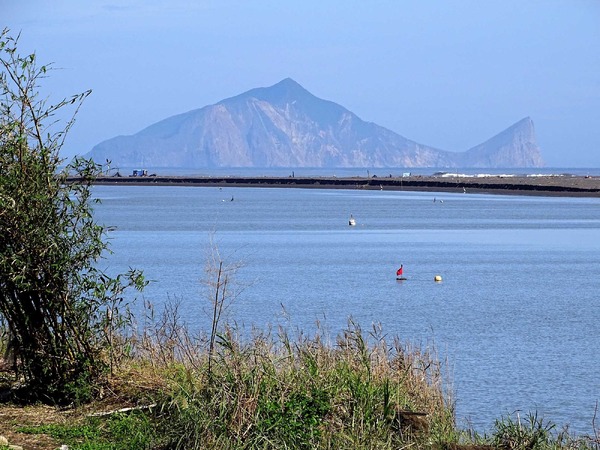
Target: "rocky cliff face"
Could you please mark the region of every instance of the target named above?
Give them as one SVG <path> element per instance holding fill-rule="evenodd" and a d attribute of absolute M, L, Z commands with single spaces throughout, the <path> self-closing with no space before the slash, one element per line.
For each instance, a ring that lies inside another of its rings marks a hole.
<path fill-rule="evenodd" d="M 540 167 L 544 165 L 539 147 L 536 142 L 533 121 L 528 117 L 523 119 L 487 141 L 469 150 L 463 154 L 461 160 L 462 167 L 488 168 L 499 167 Z"/>
<path fill-rule="evenodd" d="M 204 168 L 237 167 L 263 168 L 268 167 L 310 167 L 314 168 L 377 167 L 536 167 L 542 165 L 540 153 L 536 143 L 532 123 L 528 117 L 481 145 L 462 153 L 444 151 L 417 143 L 373 123 L 363 121 L 350 111 L 335 103 L 317 98 L 294 81 L 288 78 L 268 88 L 258 88 L 209 106 L 165 119 L 131 136 L 119 136 L 99 144 L 87 155 L 99 162 L 111 159 L 113 166 L 127 167 Z"/>

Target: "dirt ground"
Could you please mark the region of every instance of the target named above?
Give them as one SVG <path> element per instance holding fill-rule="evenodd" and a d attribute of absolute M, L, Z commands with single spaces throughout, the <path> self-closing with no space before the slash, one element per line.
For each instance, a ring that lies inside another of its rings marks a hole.
<path fill-rule="evenodd" d="M 43 405 L 29 406 L 24 407 L 7 404 L 0 404 L 0 436 L 4 436 L 10 444 L 19 445 L 25 450 L 56 450 L 62 445 L 50 437 L 42 434 L 29 434 L 18 431 L 20 428 L 26 426 L 34 426 L 63 423 L 67 420 L 68 412 L 61 411 L 57 408 Z"/>
<path fill-rule="evenodd" d="M 87 416 L 95 413 L 113 411 L 132 406 L 126 401 L 119 402 L 115 399 L 107 399 L 77 408 L 63 408 L 39 404 L 23 406 L 9 403 L 0 403 L 0 436 L 4 436 L 10 444 L 19 445 L 25 450 L 55 450 L 65 443 L 60 442 L 45 434 L 32 434 L 21 431 L 22 427 L 61 424 L 75 424 L 84 421 Z"/>
<path fill-rule="evenodd" d="M 9 444 L 21 446 L 25 450 L 57 450 L 63 443 L 58 441 L 47 435 L 27 433 L 22 430 L 23 427 L 61 424 L 73 424 L 83 423 L 88 416 L 100 413 L 108 413 L 135 406 L 133 398 L 127 390 L 130 385 L 138 385 L 131 380 L 138 380 L 135 372 L 128 373 L 121 379 L 111 379 L 111 383 L 104 388 L 102 398 L 91 403 L 77 407 L 65 407 L 51 406 L 42 404 L 24 405 L 10 401 L 11 388 L 15 386 L 14 374 L 5 368 L 0 357 L 0 435 L 7 439 Z"/>

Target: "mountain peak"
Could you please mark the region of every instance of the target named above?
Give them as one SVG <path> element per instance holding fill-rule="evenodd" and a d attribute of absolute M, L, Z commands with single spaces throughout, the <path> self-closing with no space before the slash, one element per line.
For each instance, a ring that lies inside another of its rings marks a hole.
<path fill-rule="evenodd" d="M 253 89 L 246 92 L 237 97 L 252 97 L 269 102 L 277 104 L 282 104 L 308 97 L 314 97 L 313 95 L 293 79 L 288 77 L 269 87 L 262 87 Z"/>
<path fill-rule="evenodd" d="M 500 167 L 504 165 L 508 167 L 543 167 L 543 162 L 540 150 L 536 142 L 533 120 L 529 117 L 525 117 L 514 124 L 505 130 L 491 138 L 482 144 L 471 149 L 466 152 L 463 164 L 467 167 Z"/>
<path fill-rule="evenodd" d="M 501 138 L 506 139 L 510 141 L 517 135 L 528 139 L 535 140 L 535 134 L 533 120 L 529 117 L 525 117 L 512 125 L 505 130 L 500 133 L 489 140 L 497 140 Z"/>
<path fill-rule="evenodd" d="M 522 129 L 533 130 L 534 126 L 533 121 L 529 116 L 520 120 L 507 129 L 509 130 L 516 129 Z"/>
<path fill-rule="evenodd" d="M 297 89 L 299 88 L 303 90 L 305 89 L 297 82 L 288 76 L 274 85 L 270 88 L 282 87 L 286 89 Z"/>

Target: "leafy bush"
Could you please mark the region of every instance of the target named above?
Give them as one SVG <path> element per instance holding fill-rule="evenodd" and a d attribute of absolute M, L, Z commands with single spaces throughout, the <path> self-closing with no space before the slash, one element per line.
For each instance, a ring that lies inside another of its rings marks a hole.
<path fill-rule="evenodd" d="M 144 287 L 142 274 L 135 271 L 113 279 L 97 269 L 95 263 L 107 249 L 105 234 L 108 230 L 94 221 L 90 185 L 101 168 L 91 161 L 77 159 L 62 171 L 59 153 L 67 133 L 74 122 L 74 116 L 62 130 L 54 131 L 55 122 L 53 116 L 65 107 L 73 106 L 76 112 L 90 91 L 63 100 L 49 106 L 38 94 L 38 82 L 46 76 L 52 66 L 37 66 L 35 54 L 20 56 L 17 50 L 18 38 L 11 38 L 6 29 L 0 34 L 0 179 L 0 313 L 8 327 L 7 345 L 19 370 L 28 384 L 27 392 L 53 401 L 64 402 L 85 400 L 93 394 L 93 385 L 109 366 L 116 330 L 127 323 L 126 306 L 123 299 L 123 290 L 128 286 Z M 68 179 L 69 174 L 76 177 L 74 181 Z"/>

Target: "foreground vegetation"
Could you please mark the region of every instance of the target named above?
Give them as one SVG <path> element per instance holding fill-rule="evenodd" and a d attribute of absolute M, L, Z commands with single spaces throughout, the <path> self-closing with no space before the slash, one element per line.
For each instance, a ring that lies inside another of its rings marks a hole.
<path fill-rule="evenodd" d="M 46 76 L 49 66 L 37 67 L 35 55 L 19 56 L 16 40 L 5 30 L 0 35 L 0 290 L 0 344 L 2 376 L 0 380 L 0 434 L 11 443 L 34 449 L 54 449 L 64 445 L 71 449 L 367 449 L 488 447 L 508 449 L 599 448 L 599 435 L 574 439 L 564 432 L 553 434 L 554 427 L 533 415 L 524 420 L 503 418 L 489 437 L 460 431 L 455 426 L 452 400 L 439 359 L 431 349 L 412 348 L 398 339 L 388 340 L 377 326 L 367 332 L 353 322 L 334 340 L 319 331 L 309 336 L 280 329 L 257 331 L 246 337 L 224 320 L 224 313 L 236 294 L 232 288 L 236 266 L 227 266 L 215 247 L 207 260 L 206 292 L 211 311 L 211 329 L 193 336 L 180 319 L 177 304 L 168 304 L 159 314 L 147 303 L 143 323 L 137 324 L 129 312 L 125 292 L 128 287 L 142 289 L 146 283 L 138 270 L 112 277 L 98 270 L 97 260 L 108 250 L 105 227 L 94 222 L 90 184 L 102 169 L 91 161 L 77 160 L 62 171 L 59 151 L 73 120 L 63 130 L 52 131 L 52 118 L 61 108 L 80 104 L 89 92 L 49 105 L 37 95 L 37 83 Z M 78 181 L 66 182 L 70 174 Z"/>
<path fill-rule="evenodd" d="M 246 343 L 232 328 L 225 326 L 217 333 L 212 356 L 210 352 L 210 334 L 191 336 L 177 315 L 177 308 L 168 308 L 152 325 L 125 343 L 133 352 L 122 356 L 112 376 L 108 374 L 100 394 L 93 402 L 63 408 L 38 406 L 40 412 L 29 416 L 32 406 L 19 405 L 18 390 L 13 391 L 11 406 L 0 407 L 0 431 L 14 443 L 49 449 L 65 445 L 70 449 L 282 449 L 383 449 L 414 448 L 435 449 L 484 448 L 513 449 L 599 449 L 599 436 L 575 437 L 536 416 L 506 417 L 499 420 L 490 434 L 482 435 L 456 429 L 450 393 L 446 392 L 442 366 L 431 349 L 412 348 L 395 340 L 388 342 L 376 327 L 366 332 L 353 322 L 331 343 L 320 331 L 309 337 L 299 334 L 291 338 L 284 330 L 268 333 L 256 332 Z"/>
<path fill-rule="evenodd" d="M 7 327 L 6 344 L 15 368 L 23 378 L 32 397 L 67 403 L 74 400 L 73 395 L 91 398 L 94 382 L 107 367 L 103 353 L 110 349 L 112 334 L 128 322 L 123 293 L 130 285 L 141 289 L 145 285 L 141 273 L 135 271 L 114 277 L 109 276 L 98 269 L 97 260 L 108 250 L 106 236 L 107 228 L 97 223 L 93 216 L 90 183 L 101 169 L 91 161 L 77 159 L 62 170 L 59 152 L 68 131 L 74 122 L 74 115 L 64 128 L 57 128 L 55 116 L 64 114 L 64 110 L 73 107 L 76 111 L 90 91 L 51 104 L 38 94 L 38 83 L 48 75 L 51 66 L 37 66 L 35 54 L 21 56 L 18 52 L 18 39 L 11 37 L 5 29 L 0 35 L 0 171 L 0 317 Z M 65 183 L 69 173 L 76 173 L 82 180 L 78 183 Z"/>
<path fill-rule="evenodd" d="M 183 328 L 170 328 L 165 320 L 156 332 L 146 333 L 136 345 L 137 358 L 129 358 L 107 386 L 113 390 L 110 395 L 138 409 L 96 417 L 80 418 L 73 423 L 20 429 L 21 432 L 42 432 L 64 439 L 74 448 L 352 448 L 397 448 L 411 442 L 426 446 L 455 440 L 452 410 L 442 392 L 440 367 L 427 352 L 408 351 L 396 342 L 391 347 L 380 337 L 369 347 L 364 332 L 353 323 L 339 338 L 335 346 L 326 345 L 319 334 L 309 338 L 299 336 L 292 341 L 282 330 L 276 337 L 259 333 L 246 345 L 228 328 L 218 335 L 214 355 L 209 354 L 210 337 L 192 339 Z"/>

